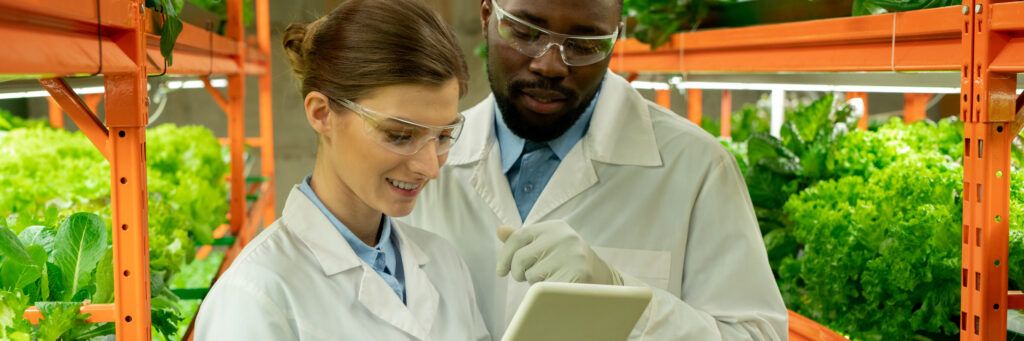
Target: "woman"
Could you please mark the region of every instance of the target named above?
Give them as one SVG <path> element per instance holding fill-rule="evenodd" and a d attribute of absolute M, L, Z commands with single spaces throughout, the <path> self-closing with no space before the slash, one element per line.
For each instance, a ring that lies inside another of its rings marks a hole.
<path fill-rule="evenodd" d="M 290 25 L 284 33 L 284 45 L 302 89 L 306 118 L 318 135 L 317 159 L 311 175 L 293 189 L 289 195 L 281 218 L 250 242 L 214 286 L 200 309 L 195 333 L 199 340 L 458 340 L 489 338 L 476 304 L 468 270 L 451 245 L 431 233 L 407 226 L 390 218 L 409 215 L 423 186 L 437 175 L 464 122 L 456 106 L 467 85 L 467 70 L 452 31 L 419 0 L 349 0 L 321 19 L 307 25 Z"/>

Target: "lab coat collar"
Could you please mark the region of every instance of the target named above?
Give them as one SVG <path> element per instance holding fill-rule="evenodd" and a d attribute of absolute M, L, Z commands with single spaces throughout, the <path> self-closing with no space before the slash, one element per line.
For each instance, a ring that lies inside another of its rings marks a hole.
<path fill-rule="evenodd" d="M 304 243 L 308 246 L 327 277 L 358 268 L 363 270 L 359 278 L 358 299 L 363 306 L 374 315 L 420 340 L 426 340 L 436 317 L 439 304 L 439 294 L 427 275 L 421 268 L 430 261 L 429 256 L 414 242 L 409 239 L 408 227 L 400 222 L 393 220 L 393 232 L 397 238 L 405 274 L 408 305 L 404 305 L 391 288 L 367 265 L 362 261 L 319 209 L 296 186 L 289 194 L 282 218 L 285 225 Z"/>
<path fill-rule="evenodd" d="M 362 265 L 363 263 L 344 239 L 333 226 L 328 219 L 296 185 L 289 194 L 283 212 L 283 221 L 310 249 L 327 277 Z M 396 233 L 399 241 L 403 264 L 414 264 L 421 266 L 429 262 L 429 257 L 414 243 L 406 242 L 404 234 L 393 229 L 399 225 L 397 221 L 392 220 L 393 233 Z"/>
<path fill-rule="evenodd" d="M 661 166 L 662 161 L 654 134 L 647 101 L 629 85 L 625 79 L 609 71 L 604 80 L 588 132 L 584 136 L 581 143 L 585 144 L 586 157 L 592 160 L 610 164 L 644 166 Z M 496 145 L 497 140 L 494 134 L 494 99 L 493 94 L 463 114 L 467 119 L 462 135 L 450 152 L 447 164 L 455 166 L 464 165 L 480 161 L 488 155 L 488 151 Z"/>

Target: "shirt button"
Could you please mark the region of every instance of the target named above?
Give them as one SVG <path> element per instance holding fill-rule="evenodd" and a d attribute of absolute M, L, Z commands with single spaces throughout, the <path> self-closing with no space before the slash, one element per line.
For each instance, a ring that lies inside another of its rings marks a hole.
<path fill-rule="evenodd" d="M 530 192 L 532 191 L 534 187 L 533 184 L 528 184 L 524 186 L 524 191 L 526 192 Z"/>

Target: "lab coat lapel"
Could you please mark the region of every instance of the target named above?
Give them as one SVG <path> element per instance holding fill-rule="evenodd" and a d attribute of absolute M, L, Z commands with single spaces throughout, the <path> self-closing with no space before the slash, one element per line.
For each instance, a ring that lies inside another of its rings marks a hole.
<path fill-rule="evenodd" d="M 403 268 L 405 276 L 408 308 L 419 323 L 426 335 L 430 333 L 436 317 L 439 305 L 439 293 L 422 267 L 426 266 L 430 259 L 415 243 L 409 241 L 405 232 L 408 228 L 403 224 L 393 220 L 399 239 L 399 246 L 403 260 Z"/>
<path fill-rule="evenodd" d="M 464 113 L 467 118 L 466 126 L 463 130 L 463 135 L 453 148 L 448 159 L 448 165 L 455 167 L 470 167 L 471 174 L 469 180 L 474 189 L 504 225 L 516 227 L 521 226 L 522 222 L 509 186 L 508 181 L 501 169 L 500 148 L 494 135 L 494 99 L 492 95 Z"/>
<path fill-rule="evenodd" d="M 404 304 L 389 286 L 371 269 L 365 265 L 359 291 L 359 300 L 371 313 L 420 340 L 427 340 L 437 314 L 439 303 L 439 294 L 427 275 L 422 269 L 429 261 L 429 257 L 413 242 L 408 239 L 405 231 L 407 227 L 396 220 L 392 220 L 393 233 L 398 237 L 398 246 L 402 260 L 405 283 L 406 296 L 408 307 Z"/>
<path fill-rule="evenodd" d="M 413 294 L 406 296 L 417 298 L 410 301 L 410 307 L 405 306 L 387 283 L 372 269 L 361 260 L 318 208 L 298 189 L 294 188 L 290 194 L 286 203 L 284 220 L 287 226 L 310 248 L 326 277 L 331 277 L 339 281 L 350 281 L 354 279 L 353 274 L 341 274 L 359 268 L 358 301 L 370 312 L 378 318 L 421 340 L 426 339 L 437 308 L 438 296 L 437 292 L 429 282 L 423 285 L 426 276 L 419 267 L 428 259 L 414 244 L 405 242 L 399 234 L 403 264 L 415 264 L 415 266 L 406 266 L 407 290 Z M 419 321 L 426 321 L 422 326 Z"/>
<path fill-rule="evenodd" d="M 421 340 L 426 340 L 427 332 L 422 328 L 408 308 L 404 305 L 392 289 L 371 269 L 363 264 L 363 271 L 359 287 L 358 300 L 364 307 L 374 315 L 403 331 Z M 418 294 L 412 294 L 410 289 L 408 297 L 412 297 Z"/>
<path fill-rule="evenodd" d="M 578 143 L 566 156 L 561 162 L 542 192 L 526 218 L 525 225 L 536 223 L 554 210 L 579 194 L 593 186 L 599 181 L 590 159 L 585 156 L 583 150 L 586 146 Z"/>
<path fill-rule="evenodd" d="M 594 167 L 594 161 L 617 165 L 658 166 L 662 164 L 660 154 L 654 136 L 649 110 L 646 101 L 621 77 L 609 71 L 604 81 L 587 134 L 573 148 L 562 161 L 543 191 L 526 219 L 525 224 L 532 224 L 540 221 L 559 207 L 596 184 L 599 180 Z"/>

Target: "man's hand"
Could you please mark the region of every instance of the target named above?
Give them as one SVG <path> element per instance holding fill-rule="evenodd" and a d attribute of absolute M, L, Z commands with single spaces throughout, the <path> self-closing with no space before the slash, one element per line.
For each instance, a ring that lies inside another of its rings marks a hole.
<path fill-rule="evenodd" d="M 604 262 L 576 232 L 571 226 L 560 220 L 553 220 L 523 227 L 510 233 L 509 227 L 498 227 L 498 235 L 505 243 L 499 251 L 497 261 L 497 274 L 503 277 L 510 273 L 516 281 L 534 283 L 544 281 L 614 285 L 623 285 L 620 274 Z"/>

